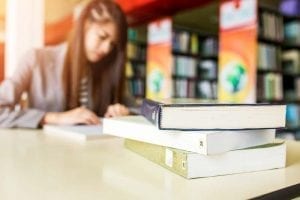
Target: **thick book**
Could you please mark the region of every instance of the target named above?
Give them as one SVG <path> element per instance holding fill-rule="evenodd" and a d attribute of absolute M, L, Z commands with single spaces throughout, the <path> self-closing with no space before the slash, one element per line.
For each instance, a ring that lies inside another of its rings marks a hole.
<path fill-rule="evenodd" d="M 49 135 L 68 138 L 81 141 L 92 140 L 102 138 L 104 135 L 102 131 L 102 125 L 44 125 L 43 128 L 43 133 Z"/>
<path fill-rule="evenodd" d="M 159 102 L 147 99 L 144 99 L 141 109 L 141 114 L 160 129 L 165 130 L 231 130 L 254 129 L 261 129 L 280 128 L 285 127 L 285 121 L 286 105 L 276 104 L 229 104 L 207 103 L 183 103 Z"/>
<path fill-rule="evenodd" d="M 234 131 L 173 131 L 159 130 L 145 118 L 137 115 L 138 116 L 127 116 L 112 118 L 104 118 L 103 123 L 103 133 L 125 138 L 171 147 L 175 148 L 207 155 L 208 154 L 217 154 L 232 150 L 265 144 L 273 142 L 275 138 L 275 130 L 273 129 L 252 130 Z"/>
<path fill-rule="evenodd" d="M 258 171 L 285 167 L 286 159 L 286 143 L 275 143 L 258 146 L 246 149 L 242 149 L 228 152 L 222 154 L 206 156 L 199 154 L 180 150 L 163 146 L 146 143 L 128 139 L 125 139 L 125 147 L 130 150 L 144 157 L 149 160 L 162 166 L 173 172 L 186 178 L 195 178 L 216 176 Z"/>

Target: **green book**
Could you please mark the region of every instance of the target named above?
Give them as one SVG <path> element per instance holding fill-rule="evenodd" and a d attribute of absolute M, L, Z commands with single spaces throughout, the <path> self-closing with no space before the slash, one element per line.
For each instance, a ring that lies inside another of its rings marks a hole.
<path fill-rule="evenodd" d="M 133 140 L 129 139 L 125 139 L 125 147 L 130 150 L 142 156 L 151 161 L 160 165 L 177 174 L 189 179 L 194 178 L 206 177 L 240 173 L 281 168 L 285 167 L 286 159 L 286 147 L 285 143 L 275 143 L 237 150 L 215 155 L 203 155 L 195 153 L 167 147 Z"/>

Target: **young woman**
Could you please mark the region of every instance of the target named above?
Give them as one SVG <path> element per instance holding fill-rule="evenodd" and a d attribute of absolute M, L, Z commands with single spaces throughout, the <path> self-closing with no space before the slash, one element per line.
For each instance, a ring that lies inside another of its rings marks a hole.
<path fill-rule="evenodd" d="M 83 10 L 74 27 L 71 37 L 67 44 L 63 44 L 56 46 L 32 50 L 26 55 L 11 78 L 4 81 L 0 87 L 0 127 L 20 127 L 35 128 L 43 124 L 49 123 L 54 124 L 96 124 L 100 123 L 98 116 L 111 117 L 125 115 L 129 114 L 128 109 L 120 103 L 125 103 L 124 94 L 124 67 L 126 53 L 127 31 L 127 25 L 125 17 L 119 6 L 112 1 L 108 0 L 92 0 Z M 27 110 L 15 110 L 14 107 L 19 102 L 23 92 L 27 92 L 29 105 Z"/>

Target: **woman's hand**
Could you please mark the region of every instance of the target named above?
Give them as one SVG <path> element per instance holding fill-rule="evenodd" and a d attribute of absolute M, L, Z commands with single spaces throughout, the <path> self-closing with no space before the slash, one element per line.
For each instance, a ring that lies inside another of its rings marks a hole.
<path fill-rule="evenodd" d="M 116 104 L 115 104 L 108 106 L 107 110 L 104 116 L 105 117 L 111 117 L 124 116 L 129 114 L 129 109 L 123 105 L 122 105 L 118 103 Z"/>
<path fill-rule="evenodd" d="M 42 121 L 42 124 L 63 124 L 67 125 L 84 124 L 91 125 L 100 124 L 100 120 L 98 116 L 94 113 L 86 108 L 82 107 L 78 107 L 78 108 L 63 112 L 50 112 L 45 115 Z"/>

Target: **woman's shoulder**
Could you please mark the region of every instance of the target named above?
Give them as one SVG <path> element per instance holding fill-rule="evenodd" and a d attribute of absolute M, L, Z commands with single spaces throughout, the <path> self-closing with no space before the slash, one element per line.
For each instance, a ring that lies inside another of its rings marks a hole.
<path fill-rule="evenodd" d="M 40 48 L 34 48 L 28 51 L 27 52 L 20 61 L 20 65 L 27 66 L 33 69 L 41 69 L 45 70 L 51 68 L 53 68 L 53 66 L 57 66 L 55 68 L 59 69 L 63 66 L 66 50 L 67 48 L 67 44 L 63 43 L 58 45 L 47 46 Z"/>
<path fill-rule="evenodd" d="M 35 48 L 29 51 L 25 57 L 28 59 L 33 61 L 33 63 L 36 63 L 36 66 L 42 66 L 57 63 L 61 63 L 64 59 L 66 52 L 67 48 L 67 44 L 66 43 L 62 43 L 62 44 L 47 46 L 40 48 Z"/>

